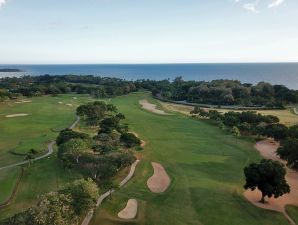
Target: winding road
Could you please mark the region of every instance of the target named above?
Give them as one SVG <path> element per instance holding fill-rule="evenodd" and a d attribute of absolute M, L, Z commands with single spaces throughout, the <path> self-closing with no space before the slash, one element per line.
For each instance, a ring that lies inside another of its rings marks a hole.
<path fill-rule="evenodd" d="M 45 154 L 35 158 L 33 161 L 37 161 L 45 158 L 49 156 L 54 152 L 53 147 L 53 146 L 56 142 L 55 141 L 51 141 L 47 146 L 47 152 Z M 12 164 L 7 166 L 1 167 L 0 166 L 0 170 L 2 170 L 12 168 L 18 166 L 24 165 L 29 163 L 29 160 L 25 160 L 27 161 L 24 161 Z M 74 123 L 70 126 L 69 125 L 69 129 L 74 129 L 77 124 L 79 123 L 80 119 L 80 117 L 78 116 Z"/>

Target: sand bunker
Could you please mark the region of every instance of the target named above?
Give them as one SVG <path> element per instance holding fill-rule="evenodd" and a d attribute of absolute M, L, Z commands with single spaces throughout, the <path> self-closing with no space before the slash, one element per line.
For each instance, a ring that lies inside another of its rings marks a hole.
<path fill-rule="evenodd" d="M 259 202 L 261 198 L 261 193 L 258 189 L 254 191 L 248 190 L 244 192 L 244 196 L 253 204 L 257 206 L 262 208 L 276 211 L 281 212 L 284 214 L 291 224 L 295 224 L 291 219 L 286 213 L 285 208 L 286 205 L 298 205 L 298 172 L 297 172 L 288 168 L 287 169 L 286 179 L 291 188 L 291 192 L 280 197 L 276 199 L 272 197 L 266 199 L 267 203 L 263 204 Z M 256 143 L 255 147 L 260 153 L 264 158 L 269 159 L 276 160 L 281 162 L 285 164 L 285 161 L 281 160 L 276 154 L 276 151 L 280 144 L 270 139 L 267 139 Z"/>
<path fill-rule="evenodd" d="M 63 104 L 63 102 L 58 102 L 58 104 Z"/>
<path fill-rule="evenodd" d="M 70 104 L 66 104 L 66 106 L 68 106 L 72 107 L 74 105 Z"/>
<path fill-rule="evenodd" d="M 168 113 L 166 113 L 162 110 L 156 109 L 156 105 L 154 104 L 149 103 L 146 99 L 139 101 L 140 105 L 141 103 L 142 108 L 151 112 L 162 115 L 168 115 Z"/>
<path fill-rule="evenodd" d="M 6 115 L 5 117 L 9 118 L 18 117 L 22 117 L 27 116 L 30 114 L 21 113 L 20 114 L 16 114 Z"/>
<path fill-rule="evenodd" d="M 135 218 L 137 214 L 138 204 L 137 200 L 133 199 L 129 199 L 125 208 L 118 213 L 118 217 L 122 219 L 133 219 Z"/>
<path fill-rule="evenodd" d="M 148 179 L 147 184 L 148 188 L 152 191 L 151 192 L 157 193 L 161 193 L 165 191 L 166 191 L 170 184 L 170 178 L 161 164 L 153 162 L 152 161 L 152 165 L 154 170 L 154 174 Z"/>
<path fill-rule="evenodd" d="M 29 103 L 33 101 L 27 100 L 23 100 L 21 101 L 13 102 L 16 104 Z"/>

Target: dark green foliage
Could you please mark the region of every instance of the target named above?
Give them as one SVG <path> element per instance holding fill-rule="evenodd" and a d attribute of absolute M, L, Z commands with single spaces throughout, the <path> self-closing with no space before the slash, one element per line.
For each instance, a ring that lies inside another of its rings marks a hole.
<path fill-rule="evenodd" d="M 278 148 L 277 153 L 280 157 L 282 159 L 287 161 L 287 166 L 296 170 L 298 170 L 298 139 L 296 138 L 289 138 L 281 142 L 281 146 Z"/>
<path fill-rule="evenodd" d="M 281 140 L 286 138 L 288 133 L 288 129 L 285 125 L 281 124 L 271 124 L 266 126 L 263 132 L 263 135 L 274 138 L 276 140 Z"/>
<path fill-rule="evenodd" d="M 159 81 L 145 80 L 135 82 L 137 87 L 145 88 L 151 90 L 153 95 L 164 99 L 178 101 L 186 101 L 195 103 L 199 103 L 217 105 L 228 105 L 253 106 L 261 106 L 282 108 L 283 104 L 294 103 L 298 103 L 298 93 L 281 85 L 272 85 L 268 83 L 261 82 L 256 85 L 248 84 L 242 84 L 241 82 L 234 80 L 214 80 L 209 82 L 203 81 L 183 81 L 181 77 L 177 77 L 173 82 L 166 80 Z"/>
<path fill-rule="evenodd" d="M 286 169 L 284 168 L 283 164 L 277 161 L 264 159 L 257 163 L 253 163 L 248 166 L 244 168 L 244 174 L 246 179 L 246 183 L 244 186 L 245 189 L 249 189 L 254 190 L 257 188 L 262 192 L 262 197 L 261 202 L 264 203 L 266 196 L 271 197 L 277 198 L 285 194 L 290 192 L 290 188 L 286 181 L 285 177 L 286 173 Z"/>
<path fill-rule="evenodd" d="M 105 133 L 110 134 L 112 131 L 117 130 L 115 131 L 120 131 L 121 126 L 120 125 L 120 120 L 123 120 L 121 119 L 126 118 L 122 115 L 124 114 L 118 114 L 115 116 L 111 116 L 107 117 L 102 120 L 101 121 L 99 125 L 100 125 L 99 135 L 101 133 Z"/>
<path fill-rule="evenodd" d="M 89 94 L 96 98 L 101 98 L 114 96 L 126 94 L 137 90 L 133 82 L 127 81 L 122 80 L 117 78 L 106 78 L 97 76 L 83 75 L 82 76 L 74 75 L 54 76 L 45 75 L 41 76 L 25 76 L 17 78 L 16 77 L 8 78 L 0 78 L 0 102 L 8 98 L 12 99 L 20 95 L 29 97 L 45 95 L 55 95 L 64 93 L 75 92 L 79 94 Z"/>
<path fill-rule="evenodd" d="M 298 125 L 294 125 L 294 126 L 289 127 L 288 132 L 288 136 L 294 138 L 298 138 Z"/>
<path fill-rule="evenodd" d="M 141 140 L 132 133 L 125 133 L 121 134 L 120 140 L 125 146 L 129 148 L 133 147 L 138 146 L 141 144 Z"/>
<path fill-rule="evenodd" d="M 58 158 L 69 165 L 70 164 L 78 164 L 80 158 L 88 149 L 90 147 L 88 143 L 83 139 L 75 138 L 77 139 L 70 139 L 69 141 L 65 142 L 59 146 L 58 151 Z"/>
<path fill-rule="evenodd" d="M 82 215 L 82 214 L 87 212 L 91 209 L 95 207 L 97 199 L 98 199 L 99 195 L 99 190 L 96 184 L 90 178 L 88 179 L 82 179 L 74 181 L 73 183 L 68 185 L 62 192 L 70 195 L 72 200 L 71 204 L 77 216 L 78 215 Z"/>
<path fill-rule="evenodd" d="M 74 139 L 79 138 L 77 139 L 82 139 L 86 140 L 86 141 L 90 139 L 89 135 L 82 133 L 77 132 L 70 129 L 65 129 L 61 131 L 56 139 L 56 143 L 58 146 L 64 143 L 65 142 L 69 141 L 70 139 Z"/>

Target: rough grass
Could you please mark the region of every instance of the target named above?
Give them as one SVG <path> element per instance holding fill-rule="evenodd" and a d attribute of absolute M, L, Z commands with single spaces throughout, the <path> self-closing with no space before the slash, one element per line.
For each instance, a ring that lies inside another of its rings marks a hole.
<path fill-rule="evenodd" d="M 240 139 L 237 144 L 232 136 L 212 125 L 207 121 L 194 120 L 176 113 L 170 116 L 157 115 L 140 109 L 139 100 L 146 98 L 150 100 L 150 96 L 145 92 L 116 98 L 112 100 L 126 116 L 132 130 L 136 131 L 148 143 L 142 152 L 143 157 L 136 170 L 135 178 L 122 189 L 115 193 L 112 200 L 106 201 L 96 214 L 91 225 L 132 224 L 157 225 L 169 224 L 174 225 L 196 224 L 213 225 L 217 224 L 224 225 L 277 225 L 288 224 L 286 220 L 281 214 L 257 208 L 249 203 L 243 196 L 243 168 L 250 162 L 259 160 L 260 156 L 253 148 L 253 143 L 246 139 Z M 171 186 L 164 194 L 155 194 L 150 192 L 146 185 L 147 180 L 153 173 L 151 161 L 160 162 L 165 168 L 171 178 Z M 117 214 L 129 198 L 136 198 L 141 204 L 137 219 L 132 221 L 126 222 L 117 218 Z"/>
<path fill-rule="evenodd" d="M 294 220 L 297 225 L 298 222 L 298 207 L 296 206 L 286 206 L 286 210 L 290 217 Z"/>
<path fill-rule="evenodd" d="M 280 110 L 256 110 L 256 112 L 265 115 L 272 115 L 277 116 L 280 120 L 280 122 L 288 126 L 290 126 L 298 124 L 298 115 L 294 114 L 292 108 L 286 108 L 288 109 Z M 193 110 L 193 107 L 191 106 L 182 105 L 178 104 L 171 103 L 161 102 L 161 105 L 166 109 L 172 111 L 174 111 L 187 115 Z M 241 110 L 218 109 L 217 109 L 214 110 L 216 110 L 223 113 L 231 111 L 242 112 Z"/>

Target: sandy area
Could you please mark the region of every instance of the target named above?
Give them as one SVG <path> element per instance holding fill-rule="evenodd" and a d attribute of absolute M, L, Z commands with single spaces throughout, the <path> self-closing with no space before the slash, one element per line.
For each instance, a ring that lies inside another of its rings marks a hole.
<path fill-rule="evenodd" d="M 18 113 L 20 114 L 16 114 L 6 115 L 5 117 L 9 118 L 18 117 L 22 117 L 27 116 L 30 114 L 22 113 Z"/>
<path fill-rule="evenodd" d="M 63 104 L 63 102 L 58 102 L 58 104 Z"/>
<path fill-rule="evenodd" d="M 151 192 L 157 193 L 161 193 L 165 191 L 166 191 L 170 184 L 170 178 L 161 164 L 153 162 L 152 161 L 152 165 L 154 170 L 154 174 L 148 179 L 147 184 L 148 188 L 152 191 Z"/>
<path fill-rule="evenodd" d="M 122 219 L 134 219 L 136 217 L 138 208 L 138 204 L 137 200 L 133 199 L 129 199 L 125 208 L 118 213 L 118 217 Z"/>
<path fill-rule="evenodd" d="M 164 110 L 157 109 L 155 104 L 153 104 L 149 103 L 145 98 L 144 100 L 140 100 L 139 102 L 143 109 L 147 110 L 154 113 L 162 115 L 167 115 L 169 114 L 163 111 Z"/>
<path fill-rule="evenodd" d="M 267 203 L 263 204 L 259 202 L 261 198 L 261 192 L 258 190 L 253 191 L 249 190 L 244 192 L 244 196 L 253 204 L 259 207 L 266 209 L 282 212 L 291 224 L 295 224 L 287 214 L 285 210 L 285 205 L 298 205 L 298 172 L 292 170 L 288 168 L 287 169 L 286 179 L 291 188 L 291 192 L 280 197 L 276 199 L 272 197 L 266 199 Z M 267 139 L 256 143 L 255 147 L 260 153 L 264 158 L 269 159 L 276 160 L 281 162 L 285 164 L 286 163 L 276 155 L 276 151 L 280 144 L 270 139 Z"/>
<path fill-rule="evenodd" d="M 29 103 L 33 101 L 28 100 L 20 100 L 22 101 L 13 102 L 16 104 Z"/>
<path fill-rule="evenodd" d="M 66 104 L 66 106 L 68 106 L 72 107 L 74 105 L 70 104 Z"/>

